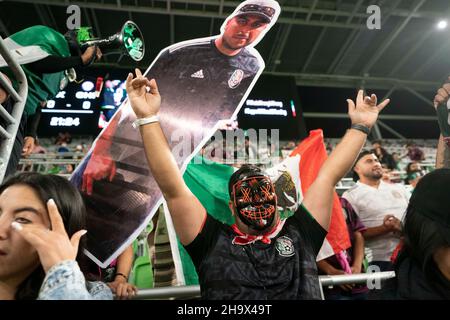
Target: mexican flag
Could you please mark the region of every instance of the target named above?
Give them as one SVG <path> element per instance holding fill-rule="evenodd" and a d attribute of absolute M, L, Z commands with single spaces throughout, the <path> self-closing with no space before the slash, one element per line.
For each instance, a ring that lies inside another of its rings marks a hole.
<path fill-rule="evenodd" d="M 286 218 L 293 214 L 303 199 L 303 195 L 314 180 L 322 164 L 327 157 L 321 130 L 316 130 L 311 132 L 309 137 L 301 142 L 291 155 L 276 166 L 266 169 L 265 173 L 269 176 L 274 184 L 278 200 L 278 209 L 282 218 Z M 187 167 L 183 177 L 188 187 L 212 216 L 224 223 L 231 225 L 235 222 L 229 208 L 228 182 L 230 177 L 237 168 L 218 163 L 205 159 L 194 158 Z M 335 194 L 332 218 L 329 232 L 317 260 L 320 260 L 346 249 L 350 246 L 347 228 L 337 194 Z M 165 206 L 165 212 L 177 277 L 179 285 L 198 285 L 198 276 L 190 257 L 176 237 L 167 206 Z"/>
<path fill-rule="evenodd" d="M 9 50 L 11 54 L 19 64 L 26 64 L 40 60 L 50 55 L 54 55 L 64 57 L 70 56 L 69 47 L 63 35 L 50 27 L 37 25 L 22 30 L 5 39 L 4 38 L 4 43 Z M 0 55 L 0 67 L 7 66 L 6 62 Z"/>
<path fill-rule="evenodd" d="M 327 158 L 326 149 L 323 140 L 323 133 L 321 129 L 311 131 L 309 137 L 300 143 L 290 156 L 301 155 L 301 160 L 299 166 L 300 176 L 303 194 L 315 180 L 322 165 Z M 332 212 L 330 227 L 326 238 L 316 260 L 319 261 L 348 249 L 351 245 L 346 224 L 343 213 L 337 193 L 334 193 Z"/>
<path fill-rule="evenodd" d="M 228 193 L 228 183 L 230 176 L 238 169 L 233 167 L 208 160 L 208 159 L 196 157 L 192 159 L 187 167 L 183 177 L 188 187 L 212 216 L 222 222 L 232 226 L 234 219 L 230 211 L 228 204 L 230 199 Z M 286 218 L 294 213 L 302 199 L 300 179 L 298 171 L 300 156 L 293 156 L 272 167 L 265 170 L 265 172 L 271 179 L 274 183 L 278 201 L 278 209 L 282 218 Z M 194 285 L 198 284 L 198 276 L 192 261 L 184 248 L 178 240 L 175 233 L 167 206 L 165 205 L 164 210 L 171 246 L 178 284 L 181 285 Z"/>
<path fill-rule="evenodd" d="M 36 74 L 25 65 L 27 64 L 41 60 L 50 55 L 61 57 L 70 57 L 70 52 L 69 47 L 64 35 L 49 27 L 37 25 L 22 30 L 5 39 L 4 43 L 12 56 L 21 65 L 27 79 L 28 85 L 28 93 L 24 111 L 28 116 L 34 114 L 40 103 L 53 97 L 64 88 L 68 81 L 64 72 L 56 72 L 52 73 Z M 13 86 L 17 89 L 18 85 L 13 73 L 7 66 L 6 61 L 0 55 L 0 71 L 8 76 L 13 83 Z"/>
<path fill-rule="evenodd" d="M 214 162 L 203 158 L 199 161 L 194 158 L 187 167 L 183 177 L 188 187 L 199 200 L 205 208 L 207 212 L 220 221 L 229 225 L 234 224 L 234 219 L 231 214 L 228 204 L 229 200 L 228 191 L 228 180 L 235 170 L 233 167 Z M 177 278 L 180 285 L 195 285 L 199 284 L 198 277 L 193 262 L 185 249 L 177 238 L 176 242 L 179 253 L 178 257 L 172 250 L 174 260 L 175 268 L 177 272 Z M 166 206 L 164 212 L 168 212 Z M 172 237 L 170 243 L 174 243 Z"/>

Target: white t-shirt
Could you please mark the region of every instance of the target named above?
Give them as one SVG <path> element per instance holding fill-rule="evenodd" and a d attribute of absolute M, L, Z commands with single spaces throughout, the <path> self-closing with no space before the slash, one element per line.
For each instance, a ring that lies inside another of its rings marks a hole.
<path fill-rule="evenodd" d="M 353 207 L 364 225 L 369 228 L 379 226 L 383 224 L 383 220 L 386 215 L 390 214 L 401 220 L 406 212 L 410 196 L 410 194 L 402 185 L 396 184 L 389 184 L 381 181 L 379 187 L 377 188 L 364 184 L 358 181 L 354 186 L 343 194 L 343 198 L 347 199 Z M 369 261 L 390 261 L 390 257 L 400 240 L 391 233 L 386 234 L 365 241 L 366 254 Z"/>

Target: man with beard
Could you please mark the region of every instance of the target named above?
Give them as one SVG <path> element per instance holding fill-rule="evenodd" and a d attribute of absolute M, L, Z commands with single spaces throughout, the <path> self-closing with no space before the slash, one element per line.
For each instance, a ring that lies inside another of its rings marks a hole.
<path fill-rule="evenodd" d="M 408 205 L 410 195 L 402 185 L 396 184 L 389 184 L 382 181 L 383 172 L 382 167 L 377 157 L 370 151 L 365 150 L 360 153 L 354 166 L 353 171 L 353 178 L 356 183 L 352 188 L 344 193 L 342 197 L 350 202 L 363 223 L 368 228 L 363 233 L 366 245 L 366 254 L 370 265 L 375 265 L 379 267 L 381 271 L 388 271 L 392 270 L 392 264 L 390 258 L 400 239 L 401 231 L 401 220 L 405 212 Z"/>

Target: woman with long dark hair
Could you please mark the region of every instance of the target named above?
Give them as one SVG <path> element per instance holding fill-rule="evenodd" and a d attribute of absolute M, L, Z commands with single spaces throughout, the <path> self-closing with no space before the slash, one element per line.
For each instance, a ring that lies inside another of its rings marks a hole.
<path fill-rule="evenodd" d="M 10 178 L 0 186 L 0 300 L 11 299 L 112 299 L 112 294 L 109 288 L 103 283 L 86 281 L 80 269 L 83 265 L 85 257 L 82 252 L 86 241 L 82 236 L 86 233 L 86 213 L 83 201 L 77 189 L 67 180 L 59 176 L 34 173 L 22 173 Z"/>
<path fill-rule="evenodd" d="M 404 220 L 403 232 L 404 236 L 404 244 L 395 263 L 396 278 L 388 286 L 385 297 L 391 299 L 450 299 L 450 200 L 450 169 L 438 169 L 424 176 L 419 182 L 413 192 Z"/>

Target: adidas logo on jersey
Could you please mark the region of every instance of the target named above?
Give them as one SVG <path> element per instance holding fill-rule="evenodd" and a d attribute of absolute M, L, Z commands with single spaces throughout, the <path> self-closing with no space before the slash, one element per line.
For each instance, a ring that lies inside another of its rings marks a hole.
<path fill-rule="evenodd" d="M 203 80 L 204 76 L 203 71 L 201 68 L 200 70 L 196 72 L 191 75 L 192 78 L 202 78 Z"/>

